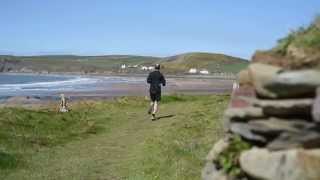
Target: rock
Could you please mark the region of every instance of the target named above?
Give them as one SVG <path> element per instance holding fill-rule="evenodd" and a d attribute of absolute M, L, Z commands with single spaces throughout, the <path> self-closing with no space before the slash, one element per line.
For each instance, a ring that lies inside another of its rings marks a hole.
<path fill-rule="evenodd" d="M 265 149 L 259 149 L 255 148 L 248 151 L 241 153 L 240 158 L 240 163 L 241 167 L 247 174 L 253 178 L 257 179 L 270 180 L 316 180 L 320 179 L 320 173 L 319 169 L 320 165 L 320 149 L 308 150 L 300 150 L 294 149 L 285 151 L 271 152 Z"/>
<path fill-rule="evenodd" d="M 205 166 L 203 170 L 202 171 L 201 175 L 203 180 L 230 180 L 226 174 L 221 170 L 218 170 L 214 163 L 210 163 L 208 162 Z"/>
<path fill-rule="evenodd" d="M 206 158 L 206 161 L 210 162 L 217 161 L 220 154 L 227 149 L 230 145 L 230 137 L 226 137 L 222 139 L 221 139 L 217 142 L 215 143 L 213 147 L 209 153 Z"/>
<path fill-rule="evenodd" d="M 274 118 L 269 118 L 271 119 L 255 121 L 250 121 L 248 124 L 252 130 L 252 132 L 262 135 L 271 136 L 276 136 L 283 132 L 288 132 L 297 133 L 304 130 L 309 130 L 316 127 L 316 125 L 312 123 L 309 123 L 303 120 L 295 119 L 289 120 Z"/>
<path fill-rule="evenodd" d="M 252 130 L 255 128 L 253 127 L 247 123 L 231 123 L 230 126 L 230 131 L 235 134 L 239 135 L 245 139 L 254 143 L 262 144 L 266 144 L 267 143 L 267 139 L 264 136 L 253 133 Z"/>
<path fill-rule="evenodd" d="M 307 132 L 317 128 L 317 125 L 313 123 L 308 122 L 304 120 L 295 119 L 289 120 L 274 118 L 268 118 L 270 119 L 266 119 L 252 120 L 247 123 L 243 123 L 235 122 L 230 124 L 230 131 L 242 137 L 247 140 L 255 143 L 264 144 L 269 143 L 267 142 L 272 141 L 283 133 L 287 132 L 290 133 L 300 133 L 301 131 L 305 131 Z M 301 143 L 303 142 L 302 140 Z"/>
<path fill-rule="evenodd" d="M 320 122 L 320 86 L 317 90 L 317 96 L 314 102 L 312 109 L 312 116 L 314 121 L 319 122 Z"/>
<path fill-rule="evenodd" d="M 268 90 L 267 91 L 267 92 L 271 92 L 272 96 L 268 96 L 268 97 L 273 98 L 289 98 L 310 97 L 314 97 L 315 95 L 316 89 L 320 84 L 320 71 L 314 70 L 298 70 L 296 71 L 287 71 L 279 72 L 277 75 L 273 76 L 272 80 L 269 81 L 264 84 L 264 89 Z"/>
<path fill-rule="evenodd" d="M 231 121 L 241 121 L 245 122 L 251 119 L 256 119 L 263 118 L 265 117 L 263 113 L 262 108 L 256 107 L 247 107 L 245 108 L 230 108 L 225 111 L 224 116 L 227 119 Z"/>
<path fill-rule="evenodd" d="M 241 71 L 240 71 L 238 75 L 238 82 L 240 86 L 250 86 L 254 85 L 252 83 L 252 77 L 251 77 L 248 69 L 246 69 Z"/>
<path fill-rule="evenodd" d="M 313 148 L 319 148 L 320 146 L 320 133 L 315 131 L 304 130 L 300 130 L 302 131 L 294 133 L 292 132 L 287 132 L 283 133 L 277 138 L 267 145 L 267 148 L 271 150 L 280 150 L 294 148 L 304 148 L 308 149 Z"/>
<path fill-rule="evenodd" d="M 253 105 L 260 107 L 263 109 L 263 113 L 268 116 L 285 117 L 304 117 L 306 118 L 311 117 L 311 113 L 312 105 L 314 100 L 312 99 L 290 99 L 286 100 L 257 100 L 253 101 Z"/>
<path fill-rule="evenodd" d="M 262 64 L 256 63 L 254 63 L 249 66 L 249 74 L 251 78 L 256 91 L 257 95 L 261 97 L 271 98 L 275 98 L 278 96 L 271 91 L 265 88 L 266 85 L 270 83 L 281 69 L 281 68 L 269 65 Z"/>

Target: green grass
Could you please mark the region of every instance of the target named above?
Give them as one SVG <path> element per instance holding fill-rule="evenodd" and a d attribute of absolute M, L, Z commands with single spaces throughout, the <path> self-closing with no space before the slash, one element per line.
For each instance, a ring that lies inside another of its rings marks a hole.
<path fill-rule="evenodd" d="M 165 96 L 161 103 L 159 116 L 164 117 L 152 122 L 146 112 L 149 103 L 144 98 L 136 97 L 125 97 L 114 100 L 95 102 L 85 102 L 73 105 L 70 113 L 63 114 L 57 113 L 54 109 L 30 110 L 15 108 L 6 108 L 0 109 L 0 179 L 137 179 L 142 180 L 165 179 L 163 180 L 178 179 L 184 180 L 191 179 L 200 179 L 201 170 L 204 162 L 204 158 L 215 141 L 222 136 L 221 117 L 230 96 L 188 96 L 177 95 L 173 96 Z"/>

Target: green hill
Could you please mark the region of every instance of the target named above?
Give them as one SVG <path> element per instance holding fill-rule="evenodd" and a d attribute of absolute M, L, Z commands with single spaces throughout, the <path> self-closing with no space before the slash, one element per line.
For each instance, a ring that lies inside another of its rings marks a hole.
<path fill-rule="evenodd" d="M 116 55 L 104 56 L 86 56 L 64 55 L 34 56 L 0 56 L 0 72 L 25 72 L 60 73 L 64 72 L 81 73 L 147 73 L 140 68 L 143 66 L 151 66 L 157 63 L 163 64 L 163 71 L 172 74 L 182 74 L 188 72 L 189 68 L 206 69 L 212 72 L 231 72 L 235 73 L 247 66 L 248 61 L 242 59 L 220 54 L 200 53 L 188 53 L 186 54 L 163 58 L 147 56 Z M 121 70 L 120 66 L 125 63 L 128 68 Z"/>
<path fill-rule="evenodd" d="M 118 72 L 119 68 L 121 64 L 132 65 L 150 65 L 160 60 L 161 59 L 156 57 L 142 56 L 119 55 L 101 56 L 85 56 L 63 55 L 56 55 L 52 56 L 0 56 L 0 71 L 5 72 L 11 71 L 12 72 L 63 72 L 88 73 L 111 73 Z"/>
<path fill-rule="evenodd" d="M 201 69 L 205 69 L 211 72 L 229 72 L 236 73 L 247 66 L 249 62 L 248 61 L 243 59 L 225 55 L 221 54 L 205 53 L 188 53 L 180 55 L 171 57 L 166 59 L 163 63 L 164 66 L 166 71 L 171 72 L 175 72 L 186 73 L 191 68 L 195 68 L 201 70 Z"/>

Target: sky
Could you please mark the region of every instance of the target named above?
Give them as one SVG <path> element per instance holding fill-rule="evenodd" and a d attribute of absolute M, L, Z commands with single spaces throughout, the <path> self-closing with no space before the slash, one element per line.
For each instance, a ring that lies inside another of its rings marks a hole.
<path fill-rule="evenodd" d="M 138 55 L 167 56 L 188 52 L 205 52 L 222 53 L 249 59 L 256 50 L 269 49 L 274 46 L 277 40 L 298 27 L 308 25 L 316 15 L 320 13 L 320 0 L 227 0 L 221 1 L 213 0 L 78 0 L 0 0 L 0 54 L 27 55 L 62 54 L 91 55 L 126 54 Z"/>

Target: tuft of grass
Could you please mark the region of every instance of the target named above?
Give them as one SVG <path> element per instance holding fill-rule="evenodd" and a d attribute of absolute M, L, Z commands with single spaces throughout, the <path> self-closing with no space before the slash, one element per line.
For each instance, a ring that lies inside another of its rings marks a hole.
<path fill-rule="evenodd" d="M 13 169 L 17 167 L 18 162 L 17 157 L 11 154 L 9 154 L 4 152 L 0 152 L 0 169 Z"/>
<path fill-rule="evenodd" d="M 226 151 L 225 151 L 219 156 L 218 163 L 220 165 L 224 172 L 225 172 L 233 177 L 241 177 L 243 174 L 243 172 L 240 167 L 239 161 L 240 153 L 245 150 L 247 150 L 251 148 L 251 145 L 241 139 L 240 137 L 236 136 L 231 140 L 230 145 L 227 149 Z"/>

